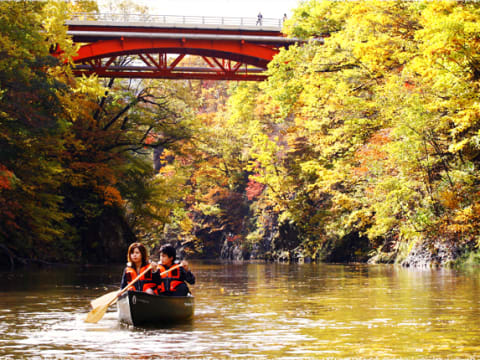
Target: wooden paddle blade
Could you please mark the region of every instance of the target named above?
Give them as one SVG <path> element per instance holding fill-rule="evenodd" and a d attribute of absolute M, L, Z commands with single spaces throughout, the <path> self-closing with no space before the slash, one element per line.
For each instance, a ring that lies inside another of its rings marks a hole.
<path fill-rule="evenodd" d="M 95 308 L 88 313 L 87 316 L 84 321 L 90 323 L 97 323 L 105 314 L 109 306 L 115 303 L 118 299 L 116 296 L 109 302 L 101 305 Z"/>
<path fill-rule="evenodd" d="M 105 314 L 109 306 L 109 304 L 108 303 L 101 306 L 99 306 L 90 311 L 84 321 L 88 323 L 97 323 Z"/>
<path fill-rule="evenodd" d="M 98 307 L 109 303 L 117 297 L 117 295 L 120 291 L 118 289 L 117 291 L 111 292 L 104 295 L 91 301 L 90 303 L 93 309 L 97 308 Z"/>
<path fill-rule="evenodd" d="M 119 295 L 123 294 L 124 292 L 128 291 L 128 288 L 138 281 L 141 277 L 151 270 L 152 265 L 149 265 L 145 270 L 120 291 L 115 291 L 104 295 L 98 298 L 91 301 L 91 303 L 93 310 L 88 313 L 85 322 L 95 323 L 99 321 L 104 315 L 106 311 L 109 306 L 117 301 Z M 174 266 L 166 272 L 173 270 Z"/>

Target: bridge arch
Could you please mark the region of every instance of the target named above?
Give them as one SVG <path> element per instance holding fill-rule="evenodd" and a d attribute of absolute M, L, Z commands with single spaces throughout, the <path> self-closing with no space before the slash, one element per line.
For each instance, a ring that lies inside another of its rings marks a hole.
<path fill-rule="evenodd" d="M 244 24 L 248 23 L 247 19 L 241 19 L 241 25 L 223 25 L 228 19 L 222 19 L 221 25 L 199 24 L 194 25 L 158 23 L 158 16 L 155 23 L 139 22 L 137 18 L 132 24 L 128 22 L 89 20 L 72 20 L 67 22 L 68 32 L 77 43 L 82 43 L 77 55 L 73 60 L 75 64 L 74 72 L 78 75 L 94 73 L 101 77 L 158 78 L 210 79 L 227 80 L 263 80 L 267 77 L 264 73 L 268 64 L 278 52 L 280 47 L 286 47 L 299 40 L 285 38 L 278 27 L 263 28 Z M 202 58 L 204 66 L 183 66 L 185 57 L 191 55 Z M 120 61 L 123 56 L 130 56 L 132 61 L 126 62 Z"/>
<path fill-rule="evenodd" d="M 266 68 L 268 63 L 279 50 L 252 43 L 238 41 L 220 40 L 213 41 L 205 39 L 161 39 L 121 38 L 122 39 L 102 40 L 80 47 L 77 56 L 73 59 L 77 66 L 75 71 L 79 74 L 84 73 L 95 73 L 100 76 L 131 77 L 180 77 L 186 78 L 207 77 L 216 78 L 262 80 L 265 76 L 254 74 Z M 194 69 L 176 68 L 185 55 L 194 55 L 202 57 L 209 66 L 205 69 Z M 120 56 L 137 55 L 142 64 L 132 67 L 115 68 L 115 60 Z M 167 57 L 171 58 L 169 63 Z"/>

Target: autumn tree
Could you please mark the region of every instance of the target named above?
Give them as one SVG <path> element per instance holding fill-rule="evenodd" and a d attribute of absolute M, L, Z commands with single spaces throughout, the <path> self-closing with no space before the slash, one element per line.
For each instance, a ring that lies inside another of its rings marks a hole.
<path fill-rule="evenodd" d="M 133 219 L 130 225 L 145 224 L 148 218 L 163 219 L 167 217 L 164 206 L 168 202 L 169 186 L 155 179 L 152 155 L 154 147 L 172 148 L 175 143 L 190 137 L 187 111 L 177 108 L 181 101 L 169 99 L 159 86 L 153 86 L 136 81 L 108 81 L 104 84 L 96 78 L 74 78 L 71 73 L 71 58 L 76 49 L 63 24 L 69 15 L 69 3 L 53 2 L 1 2 L 2 14 L 0 21 L 2 47 L 1 68 L 1 119 L 2 135 L 0 168 L 1 172 L 1 248 L 12 257 L 19 256 L 28 258 L 74 260 L 89 259 L 97 261 L 106 255 L 99 235 L 91 235 L 107 215 L 120 220 L 126 215 Z M 63 51 L 59 58 L 52 57 L 51 50 L 59 47 Z M 82 4 L 78 2 L 73 4 L 75 12 Z M 85 3 L 89 10 L 94 10 L 89 1 Z M 163 201 L 159 194 L 164 194 Z"/>
<path fill-rule="evenodd" d="M 57 191 L 63 181 L 62 163 L 64 144 L 62 134 L 69 128 L 69 115 L 63 106 L 63 98 L 69 94 L 68 86 L 58 75 L 62 68 L 58 60 L 52 57 L 49 52 L 52 43 L 49 31 L 54 29 L 48 24 L 42 24 L 43 16 L 52 10 L 51 4 L 46 5 L 38 2 L 15 2 L 5 1 L 0 3 L 0 129 L 0 164 L 1 178 L 0 201 L 0 244 L 9 252 L 26 257 L 34 253 L 41 257 L 49 257 L 47 244 L 57 239 L 61 239 L 67 229 L 64 221 L 70 216 L 62 207 L 63 198 Z"/>
<path fill-rule="evenodd" d="M 250 169 L 258 171 L 255 180 L 266 186 L 259 204 L 268 204 L 264 209 L 274 209 L 280 222 L 290 222 L 298 228 L 303 244 L 315 253 L 325 244 L 339 242 L 354 235 L 357 242 L 368 236 L 372 247 L 405 254 L 416 243 L 450 240 L 457 246 L 471 242 L 476 236 L 477 211 L 475 205 L 476 183 L 474 172 L 477 158 L 475 137 L 478 125 L 476 121 L 477 42 L 478 30 L 476 26 L 478 7 L 477 3 L 443 2 L 396 2 L 384 1 L 348 2 L 310 1 L 300 5 L 286 25 L 289 35 L 302 37 L 306 42 L 281 51 L 269 65 L 269 79 L 263 84 L 250 109 L 263 108 L 260 112 L 250 112 L 244 123 L 249 140 Z M 241 91 L 233 95 L 241 104 L 244 97 Z M 234 110 L 241 114 L 241 105 Z"/>

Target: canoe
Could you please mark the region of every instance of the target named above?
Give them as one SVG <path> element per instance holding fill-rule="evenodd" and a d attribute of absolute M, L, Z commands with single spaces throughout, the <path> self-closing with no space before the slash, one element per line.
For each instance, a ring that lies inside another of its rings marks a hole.
<path fill-rule="evenodd" d="M 194 297 L 191 295 L 183 297 L 163 296 L 152 295 L 142 292 L 132 291 L 128 291 L 119 298 L 117 304 L 119 321 L 133 326 L 148 325 L 161 325 L 167 323 L 185 322 L 192 319 L 194 312 Z"/>

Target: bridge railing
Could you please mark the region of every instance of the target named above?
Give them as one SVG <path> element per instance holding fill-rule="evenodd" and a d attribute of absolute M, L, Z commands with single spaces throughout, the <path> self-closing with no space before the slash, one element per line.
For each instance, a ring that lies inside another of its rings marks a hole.
<path fill-rule="evenodd" d="M 270 18 L 262 18 L 260 23 L 257 18 L 239 17 L 225 17 L 203 16 L 162 15 L 138 14 L 99 13 L 75 13 L 70 19 L 74 21 L 95 21 L 118 22 L 124 22 L 128 23 L 135 22 L 171 25 L 189 25 L 232 26 L 247 27 L 272 28 L 281 29 L 283 24 L 282 19 Z"/>

